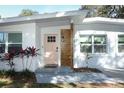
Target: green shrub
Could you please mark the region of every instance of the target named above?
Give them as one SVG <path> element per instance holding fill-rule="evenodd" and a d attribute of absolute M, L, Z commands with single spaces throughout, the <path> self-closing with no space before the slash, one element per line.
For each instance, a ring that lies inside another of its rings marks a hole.
<path fill-rule="evenodd" d="M 20 71 L 19 74 L 25 77 L 32 77 L 32 75 L 35 74 L 27 69 L 25 71 L 24 69 L 21 73 Z"/>
<path fill-rule="evenodd" d="M 1 70 L 0 72 L 0 76 L 6 75 L 6 71 L 5 70 Z"/>
<path fill-rule="evenodd" d="M 26 69 L 26 70 L 19 72 L 14 71 L 16 70 L 7 70 L 9 71 L 1 70 L 0 73 L 0 77 L 10 77 L 14 78 L 18 77 L 22 78 L 20 77 L 25 78 L 32 78 L 33 75 L 34 77 L 34 73 Z"/>

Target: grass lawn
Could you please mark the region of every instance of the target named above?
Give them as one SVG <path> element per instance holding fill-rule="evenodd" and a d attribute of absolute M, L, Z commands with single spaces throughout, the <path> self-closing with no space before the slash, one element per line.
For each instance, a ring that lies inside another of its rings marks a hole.
<path fill-rule="evenodd" d="M 14 74 L 13 75 L 7 74 L 1 74 L 0 72 L 0 87 L 3 88 L 28 88 L 26 87 L 31 88 L 124 88 L 124 84 L 123 83 L 113 84 L 104 83 L 100 84 L 92 83 L 70 83 L 54 84 L 37 84 L 36 81 L 34 73 L 29 72 L 28 74 L 28 72 L 24 72 L 20 73 L 14 72 Z"/>

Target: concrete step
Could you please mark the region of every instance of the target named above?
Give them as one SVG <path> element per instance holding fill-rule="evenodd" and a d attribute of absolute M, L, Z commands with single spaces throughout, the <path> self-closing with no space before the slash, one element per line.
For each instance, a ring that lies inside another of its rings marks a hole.
<path fill-rule="evenodd" d="M 47 68 L 43 67 L 45 68 L 40 68 L 35 71 L 35 73 L 47 74 L 51 74 L 62 73 L 69 73 L 74 71 L 70 68 L 68 67 L 61 67 L 51 68 Z"/>

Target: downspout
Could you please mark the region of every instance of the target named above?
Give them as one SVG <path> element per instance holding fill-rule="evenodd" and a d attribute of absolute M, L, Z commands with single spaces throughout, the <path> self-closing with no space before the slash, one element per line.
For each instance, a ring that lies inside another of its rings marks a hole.
<path fill-rule="evenodd" d="M 71 35 L 71 45 L 72 53 L 71 64 L 72 66 L 71 67 L 73 70 L 73 44 L 74 32 L 74 26 L 73 22 L 70 23 Z"/>

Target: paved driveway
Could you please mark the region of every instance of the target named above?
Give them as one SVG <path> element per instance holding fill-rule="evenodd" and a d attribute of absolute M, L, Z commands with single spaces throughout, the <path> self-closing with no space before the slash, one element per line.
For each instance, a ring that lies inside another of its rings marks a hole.
<path fill-rule="evenodd" d="M 37 83 L 124 83 L 124 76 L 123 78 L 124 74 L 124 70 L 122 71 L 123 70 L 119 71 L 121 72 L 115 71 L 112 72 L 112 70 L 102 69 L 100 70 L 104 73 L 100 73 L 86 72 L 73 72 L 73 70 L 68 67 L 60 67 L 56 68 L 43 68 L 37 69 L 35 73 L 37 81 Z M 120 77 L 122 78 L 117 78 Z"/>
<path fill-rule="evenodd" d="M 118 83 L 116 82 L 120 83 L 124 83 L 124 80 L 118 79 L 119 78 L 114 78 L 104 75 L 106 74 L 100 73 L 94 73 L 80 72 L 77 73 L 76 71 L 76 73 L 72 72 L 68 72 L 70 73 L 55 73 L 57 74 L 53 73 L 36 73 L 37 84 L 38 83 Z"/>
<path fill-rule="evenodd" d="M 116 69 L 118 68 L 114 69 L 116 68 L 111 69 L 113 68 L 102 68 L 100 69 L 105 75 L 115 78 L 120 78 L 118 79 L 124 80 L 124 68 Z"/>

